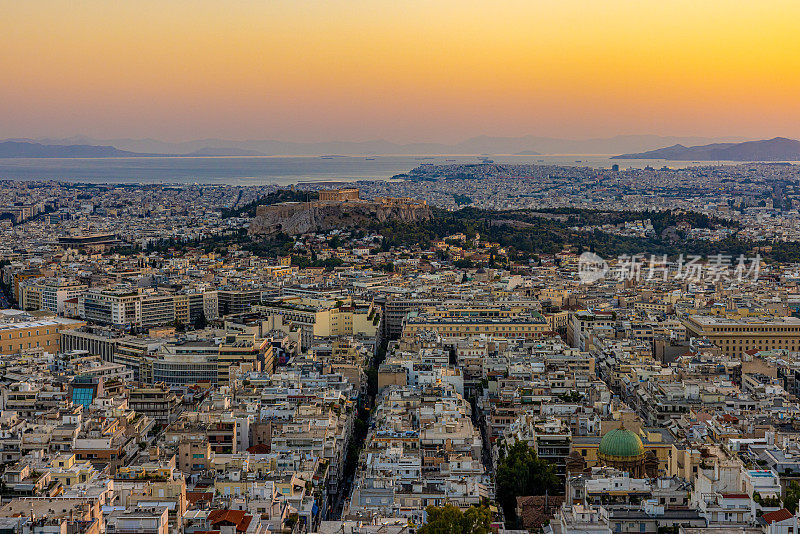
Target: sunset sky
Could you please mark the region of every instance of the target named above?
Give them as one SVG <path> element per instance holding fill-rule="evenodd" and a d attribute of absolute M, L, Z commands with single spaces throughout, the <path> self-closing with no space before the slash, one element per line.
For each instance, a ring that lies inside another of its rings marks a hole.
<path fill-rule="evenodd" d="M 507 1 L 433 0 L 252 0 L 205 1 L 201 0 L 0 0 L 0 137 L 39 137 L 43 136 L 144 137 L 179 140 L 207 137 L 309 141 L 385 139 L 395 141 L 456 141 L 475 135 L 536 135 L 576 138 L 634 134 L 770 137 L 778 135 L 800 137 L 800 5 L 799 1 L 679 0 L 511 0 Z"/>

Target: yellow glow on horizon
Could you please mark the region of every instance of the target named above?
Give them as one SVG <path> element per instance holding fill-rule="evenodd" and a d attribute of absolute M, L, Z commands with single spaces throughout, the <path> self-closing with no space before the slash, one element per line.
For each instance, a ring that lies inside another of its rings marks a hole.
<path fill-rule="evenodd" d="M 738 0 L 674 1 L 571 0 L 398 2 L 381 0 L 335 1 L 274 0 L 268 1 L 139 0 L 135 2 L 43 0 L 0 0 L 0 117 L 0 135 L 48 135 L 48 129 L 61 134 L 146 135 L 180 138 L 214 135 L 311 139 L 386 137 L 400 139 L 458 138 L 483 133 L 499 135 L 533 134 L 578 137 L 632 133 L 720 135 L 800 135 L 800 43 L 795 25 L 800 18 L 800 3 L 794 1 L 748 2 Z"/>

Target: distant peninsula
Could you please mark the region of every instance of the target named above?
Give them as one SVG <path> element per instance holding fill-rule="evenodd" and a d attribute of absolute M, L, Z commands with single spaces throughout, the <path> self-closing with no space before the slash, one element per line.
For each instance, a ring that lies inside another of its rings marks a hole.
<path fill-rule="evenodd" d="M 149 153 L 136 152 L 119 149 L 113 146 L 103 145 L 75 144 L 66 145 L 48 144 L 22 140 L 8 140 L 0 142 L 0 158 L 94 158 L 117 157 L 165 157 L 188 156 L 196 157 L 219 156 L 258 156 L 263 154 L 254 150 L 241 149 L 236 147 L 226 148 L 205 147 L 187 154 Z"/>
<path fill-rule="evenodd" d="M 78 145 L 50 145 L 38 143 L 19 141 L 0 142 L 0 158 L 83 158 L 106 157 L 129 157 L 145 155 L 118 149 L 112 146 Z"/>
<path fill-rule="evenodd" d="M 689 147 L 678 144 L 663 148 L 644 152 L 618 155 L 611 159 L 658 159 L 684 161 L 800 161 L 800 141 L 781 137 L 777 137 L 772 139 L 734 143 L 719 143 Z"/>

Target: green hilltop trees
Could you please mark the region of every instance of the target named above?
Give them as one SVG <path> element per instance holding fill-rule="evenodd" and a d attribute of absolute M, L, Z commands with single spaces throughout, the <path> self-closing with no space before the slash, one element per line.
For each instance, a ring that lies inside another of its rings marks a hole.
<path fill-rule="evenodd" d="M 538 457 L 535 450 L 522 441 L 516 441 L 501 458 L 498 462 L 495 479 L 497 500 L 504 512 L 507 524 L 514 528 L 516 520 L 516 498 L 520 496 L 541 495 L 547 493 L 554 495 L 563 493 L 563 483 L 556 473 L 552 464 Z"/>
<path fill-rule="evenodd" d="M 451 504 L 446 504 L 442 507 L 429 506 L 426 510 L 427 514 L 427 522 L 417 530 L 417 534 L 489 534 L 491 528 L 492 514 L 487 504 L 483 503 L 479 506 L 473 506 L 463 512 L 459 507 Z"/>

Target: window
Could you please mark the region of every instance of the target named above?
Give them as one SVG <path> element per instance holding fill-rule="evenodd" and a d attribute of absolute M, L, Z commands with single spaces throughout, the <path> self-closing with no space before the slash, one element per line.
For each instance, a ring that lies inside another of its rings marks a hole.
<path fill-rule="evenodd" d="M 72 394 L 72 400 L 73 404 L 80 404 L 88 408 L 91 404 L 93 399 L 93 390 L 90 388 L 74 388 Z"/>

